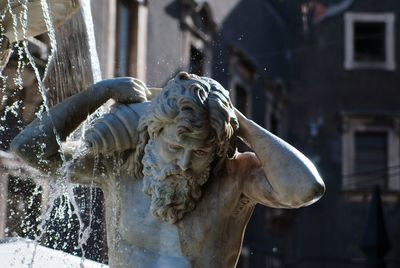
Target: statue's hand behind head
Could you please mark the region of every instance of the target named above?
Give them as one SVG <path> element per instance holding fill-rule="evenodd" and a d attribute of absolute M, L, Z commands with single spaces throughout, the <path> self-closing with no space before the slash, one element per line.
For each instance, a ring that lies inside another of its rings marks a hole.
<path fill-rule="evenodd" d="M 145 102 L 151 94 L 147 87 L 143 82 L 138 79 L 129 77 L 120 77 L 111 79 L 103 80 L 95 84 L 93 89 L 94 93 L 99 94 L 106 94 L 107 98 L 111 98 L 118 102 L 123 103 L 136 103 Z"/>

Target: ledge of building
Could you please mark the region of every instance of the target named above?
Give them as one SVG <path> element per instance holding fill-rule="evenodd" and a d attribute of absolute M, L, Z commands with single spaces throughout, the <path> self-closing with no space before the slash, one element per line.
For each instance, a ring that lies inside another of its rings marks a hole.
<path fill-rule="evenodd" d="M 342 194 L 347 200 L 357 202 L 368 202 L 371 200 L 373 192 L 372 189 L 353 189 L 349 190 L 345 189 L 347 190 L 342 190 Z M 381 198 L 383 202 L 392 203 L 400 203 L 400 191 L 390 190 L 383 190 L 385 189 L 381 190 Z"/>

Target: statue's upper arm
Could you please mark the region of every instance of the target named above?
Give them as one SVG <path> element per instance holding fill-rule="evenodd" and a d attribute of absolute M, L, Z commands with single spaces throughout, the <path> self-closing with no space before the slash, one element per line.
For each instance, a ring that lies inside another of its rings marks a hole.
<path fill-rule="evenodd" d="M 253 201 L 269 207 L 281 208 L 285 206 L 280 203 L 275 197 L 276 196 L 273 188 L 269 182 L 266 176 L 261 163 L 255 153 L 247 153 L 241 154 L 241 158 L 240 160 L 241 164 L 242 182 L 243 191 L 244 195 L 251 199 Z"/>

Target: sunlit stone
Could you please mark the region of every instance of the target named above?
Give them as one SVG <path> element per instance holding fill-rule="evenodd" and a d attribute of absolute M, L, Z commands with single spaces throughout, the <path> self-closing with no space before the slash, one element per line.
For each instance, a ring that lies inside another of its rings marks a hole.
<path fill-rule="evenodd" d="M 2 23 L 4 28 L 4 34 L 11 42 L 15 42 L 16 34 L 14 30 L 14 20 L 13 15 L 20 16 L 24 13 L 24 8 L 27 8 L 28 25 L 27 30 L 27 36 L 35 36 L 48 31 L 43 13 L 42 0 L 29 0 L 27 7 L 20 3 L 24 1 L 12 0 L 0 0 L 0 5 L 1 15 L 5 15 Z M 54 26 L 58 26 L 73 15 L 79 8 L 79 0 L 49 0 L 48 3 L 50 7 L 52 16 L 52 22 Z M 17 27 L 18 35 L 18 41 L 24 38 L 22 32 L 22 26 L 20 23 Z"/>

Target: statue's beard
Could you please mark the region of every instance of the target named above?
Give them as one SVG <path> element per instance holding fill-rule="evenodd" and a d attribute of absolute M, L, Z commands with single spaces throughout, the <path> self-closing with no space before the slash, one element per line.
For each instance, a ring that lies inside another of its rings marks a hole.
<path fill-rule="evenodd" d="M 145 153 L 142 160 L 143 166 L 144 181 L 143 192 L 151 197 L 151 205 L 150 209 L 153 215 L 166 222 L 174 223 L 183 218 L 184 214 L 191 211 L 195 208 L 196 201 L 200 199 L 202 193 L 201 186 L 208 180 L 210 173 L 210 166 L 205 170 L 199 174 L 193 174 L 192 172 L 182 171 L 177 165 L 172 163 L 164 166 L 159 166 L 158 156 L 154 152 L 154 146 L 151 139 L 145 148 Z"/>

